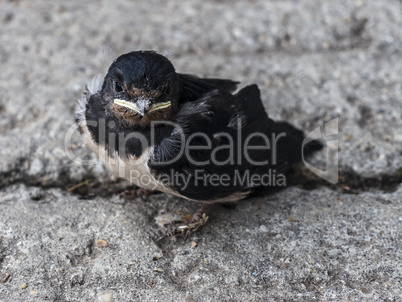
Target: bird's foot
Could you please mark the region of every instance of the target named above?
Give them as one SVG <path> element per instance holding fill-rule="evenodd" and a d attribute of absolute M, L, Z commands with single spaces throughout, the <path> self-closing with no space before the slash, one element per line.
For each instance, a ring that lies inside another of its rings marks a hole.
<path fill-rule="evenodd" d="M 139 189 L 128 189 L 123 191 L 119 194 L 120 198 L 125 199 L 135 199 L 139 197 L 144 200 L 150 195 L 154 193 L 156 191 L 142 188 L 137 188 Z"/>
<path fill-rule="evenodd" d="M 159 238 L 158 241 L 166 238 L 178 236 L 183 236 L 185 242 L 191 234 L 197 230 L 206 223 L 209 217 L 205 213 L 208 208 L 209 208 L 209 204 L 204 204 L 201 210 L 193 215 L 192 215 L 190 219 L 175 220 L 167 223 L 166 222 L 165 226 L 173 226 L 177 227 L 174 230 Z"/>

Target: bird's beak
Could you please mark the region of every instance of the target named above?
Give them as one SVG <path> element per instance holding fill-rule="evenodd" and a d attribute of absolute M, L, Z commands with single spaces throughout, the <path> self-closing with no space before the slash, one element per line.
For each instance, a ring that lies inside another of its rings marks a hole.
<path fill-rule="evenodd" d="M 152 112 L 158 110 L 167 108 L 171 106 L 171 101 L 167 101 L 169 102 L 158 103 L 154 104 L 149 110 L 149 112 Z"/>
<path fill-rule="evenodd" d="M 135 103 L 120 99 L 114 99 L 114 103 L 120 106 L 131 109 L 140 114 L 142 114 L 139 108 L 138 108 L 136 103 Z"/>
<path fill-rule="evenodd" d="M 151 104 L 150 104 L 149 100 L 143 99 L 138 99 L 136 103 L 137 108 L 138 108 L 139 112 L 142 116 L 146 116 L 144 115 L 149 112 L 151 108 Z"/>
<path fill-rule="evenodd" d="M 157 103 L 153 105 L 152 106 L 148 100 L 140 99 L 135 103 L 128 101 L 120 99 L 114 99 L 114 103 L 121 106 L 128 108 L 135 111 L 143 116 L 149 112 L 151 112 L 162 109 L 167 108 L 172 105 L 170 101 L 162 103 Z"/>

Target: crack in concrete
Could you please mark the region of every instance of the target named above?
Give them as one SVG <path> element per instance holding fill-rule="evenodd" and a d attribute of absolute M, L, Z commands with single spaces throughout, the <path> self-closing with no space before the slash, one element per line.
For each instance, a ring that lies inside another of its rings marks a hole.
<path fill-rule="evenodd" d="M 96 196 L 105 197 L 110 197 L 120 192 L 130 186 L 128 182 L 122 179 L 114 180 L 109 179 L 98 181 L 96 175 L 89 171 L 78 183 L 75 179 L 70 178 L 68 173 L 60 173 L 58 178 L 54 179 L 50 179 L 42 176 L 30 176 L 22 167 L 27 158 L 20 158 L 14 168 L 6 172 L 0 173 L 0 190 L 15 184 L 23 184 L 29 187 L 37 187 L 42 189 L 59 188 L 66 191 L 71 188 L 82 182 L 88 182 L 88 183 L 71 191 L 71 194 L 78 195 L 82 198 L 92 198 Z M 332 184 L 314 175 L 309 171 L 297 168 L 293 172 L 288 175 L 288 187 L 297 186 L 309 191 L 317 189 L 321 187 L 327 187 L 335 191 L 340 191 L 346 194 L 358 194 L 367 191 L 371 191 L 394 192 L 402 182 L 402 168 L 391 174 L 381 174 L 370 177 L 365 177 L 350 169 L 340 171 L 339 182 L 336 184 Z M 268 193 L 276 190 L 269 189 L 263 191 Z"/>

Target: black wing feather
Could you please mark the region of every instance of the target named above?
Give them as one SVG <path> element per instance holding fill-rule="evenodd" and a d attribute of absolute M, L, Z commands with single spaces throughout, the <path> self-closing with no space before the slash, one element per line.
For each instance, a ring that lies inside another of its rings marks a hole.
<path fill-rule="evenodd" d="M 207 93 L 217 89 L 225 91 L 232 91 L 236 89 L 238 82 L 232 81 L 233 80 L 210 78 L 200 78 L 196 76 L 188 74 L 182 74 L 178 73 L 179 80 L 181 84 L 181 98 L 180 102 L 182 103 L 190 101 L 194 101 L 200 98 Z"/>

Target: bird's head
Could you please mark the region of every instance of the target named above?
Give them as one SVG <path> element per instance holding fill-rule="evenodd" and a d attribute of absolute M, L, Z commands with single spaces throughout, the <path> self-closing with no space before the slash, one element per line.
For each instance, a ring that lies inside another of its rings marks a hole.
<path fill-rule="evenodd" d="M 152 121 L 161 120 L 167 120 L 177 111 L 179 87 L 178 77 L 172 64 L 167 58 L 152 51 L 137 51 L 122 55 L 116 59 L 110 67 L 104 81 L 101 93 L 103 99 L 107 104 L 108 108 L 115 117 L 133 125 L 145 127 L 149 126 Z"/>

